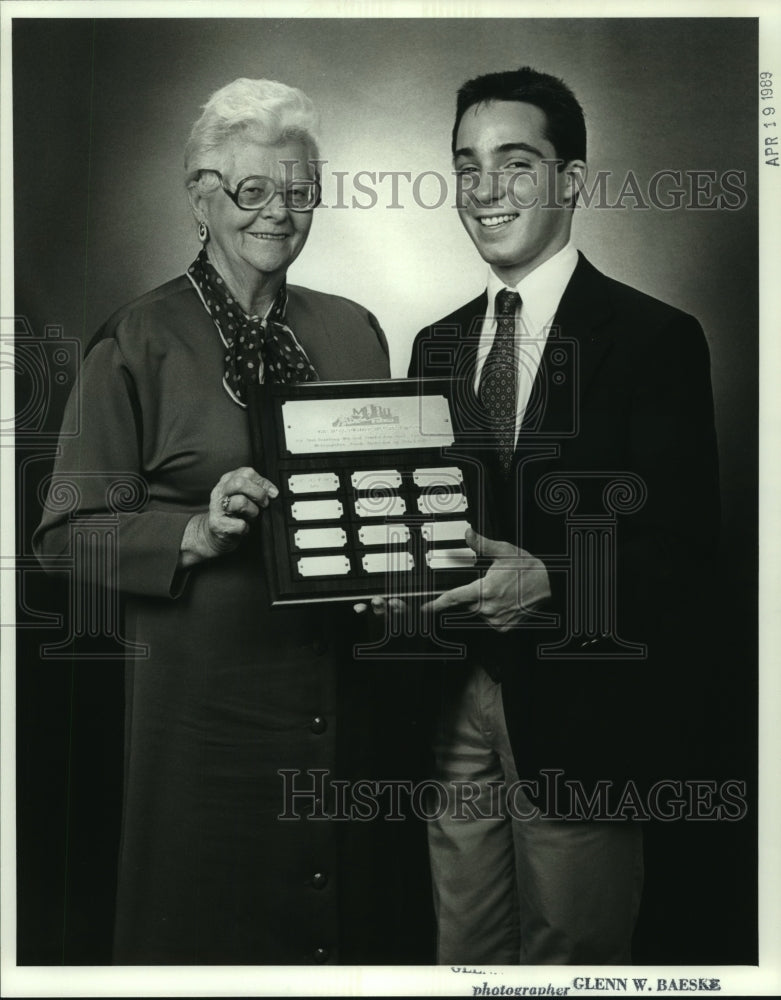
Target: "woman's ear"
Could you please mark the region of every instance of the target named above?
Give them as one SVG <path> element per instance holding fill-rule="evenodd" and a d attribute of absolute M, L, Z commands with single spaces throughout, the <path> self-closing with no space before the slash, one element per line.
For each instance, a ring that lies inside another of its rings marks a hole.
<path fill-rule="evenodd" d="M 200 186 L 197 182 L 187 187 L 187 193 L 192 213 L 197 223 L 207 222 L 208 212 L 206 206 L 208 200 L 201 191 Z"/>
<path fill-rule="evenodd" d="M 196 183 L 187 188 L 188 197 L 193 215 L 197 224 L 197 235 L 201 244 L 205 246 L 210 238 L 208 222 L 209 215 L 208 210 L 208 197 L 205 196 L 198 183 Z"/>

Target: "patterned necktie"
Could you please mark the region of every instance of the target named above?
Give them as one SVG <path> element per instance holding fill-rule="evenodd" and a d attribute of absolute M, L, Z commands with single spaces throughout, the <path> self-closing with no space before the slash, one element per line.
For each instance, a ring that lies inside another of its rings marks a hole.
<path fill-rule="evenodd" d="M 515 447 L 515 430 L 518 376 L 515 337 L 515 314 L 521 303 L 520 295 L 516 292 L 504 289 L 496 295 L 496 331 L 492 345 L 483 367 L 479 390 L 480 401 L 491 417 L 498 444 L 499 467 L 506 478 L 509 474 Z"/>
<path fill-rule="evenodd" d="M 212 265 L 204 248 L 188 270 L 188 275 L 196 288 L 219 333 L 225 349 L 223 384 L 228 394 L 238 405 L 245 407 L 246 387 L 249 382 L 262 382 L 264 373 L 269 381 L 288 383 L 318 380 L 317 372 L 285 320 L 285 310 L 287 302 L 286 287 L 282 285 L 267 316 L 247 316 L 232 295 L 223 279 Z"/>

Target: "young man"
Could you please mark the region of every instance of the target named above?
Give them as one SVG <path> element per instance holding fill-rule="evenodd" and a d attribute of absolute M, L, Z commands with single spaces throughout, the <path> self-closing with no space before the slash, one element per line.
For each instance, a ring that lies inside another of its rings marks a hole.
<path fill-rule="evenodd" d="M 460 89 L 452 141 L 461 221 L 489 269 L 486 293 L 417 335 L 409 375 L 457 378 L 457 446 L 483 468 L 483 488 L 466 542 L 489 563 L 483 578 L 444 593 L 425 608 L 432 614 L 469 613 L 466 664 L 445 663 L 434 743 L 437 776 L 449 791 L 451 808 L 428 825 L 441 963 L 627 963 L 642 887 L 642 820 L 658 782 L 687 771 L 685 713 L 698 680 L 691 656 L 693 610 L 702 572 L 718 534 L 718 478 L 708 347 L 695 318 L 601 274 L 569 242 L 573 213 L 586 173 L 586 131 L 582 109 L 567 86 L 550 76 L 525 68 L 476 78 Z"/>

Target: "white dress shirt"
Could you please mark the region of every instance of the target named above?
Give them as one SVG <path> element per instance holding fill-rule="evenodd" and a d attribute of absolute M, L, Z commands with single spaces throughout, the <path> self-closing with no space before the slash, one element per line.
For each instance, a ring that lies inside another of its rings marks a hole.
<path fill-rule="evenodd" d="M 577 249 L 569 242 L 564 248 L 536 268 L 515 286 L 508 289 L 520 295 L 522 304 L 515 318 L 515 340 L 518 369 L 515 430 L 516 440 L 520 430 L 552 322 L 564 291 L 575 269 L 578 259 Z M 489 313 L 482 326 L 478 347 L 474 390 L 478 392 L 483 366 L 492 346 L 497 326 L 494 310 L 497 294 L 507 286 L 489 269 L 487 288 Z"/>

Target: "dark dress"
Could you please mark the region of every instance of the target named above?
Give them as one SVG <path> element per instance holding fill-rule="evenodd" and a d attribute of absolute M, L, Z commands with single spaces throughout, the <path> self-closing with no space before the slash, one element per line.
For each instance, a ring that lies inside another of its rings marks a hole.
<path fill-rule="evenodd" d="M 221 383 L 223 349 L 217 332 L 188 279 L 182 276 L 117 312 L 99 333 L 85 361 L 80 382 L 81 434 L 63 441 L 53 484 L 71 479 L 81 498 L 71 514 L 49 504 L 35 541 L 40 553 L 55 556 L 69 546 L 69 517 L 105 519 L 112 483 L 131 477 L 142 492 L 117 515 L 119 580 L 108 581 L 124 593 L 125 636 L 146 648 L 127 665 L 125 789 L 114 956 L 118 964 L 405 962 L 430 960 L 409 907 L 426 906 L 424 844 L 410 824 L 343 822 L 303 817 L 308 808 L 327 813 L 334 803 L 328 791 L 332 778 L 407 777 L 415 739 L 412 672 L 351 659 L 352 644 L 367 623 L 349 608 L 269 610 L 257 531 L 251 532 L 234 552 L 179 574 L 176 569 L 182 533 L 191 515 L 206 510 L 210 491 L 225 472 L 252 464 L 246 413 L 229 398 Z M 287 319 L 323 379 L 388 377 L 387 346 L 374 318 L 354 302 L 291 286 Z M 285 819 L 285 788 L 311 789 L 314 769 L 321 771 L 325 794 L 294 799 L 299 819 Z"/>

